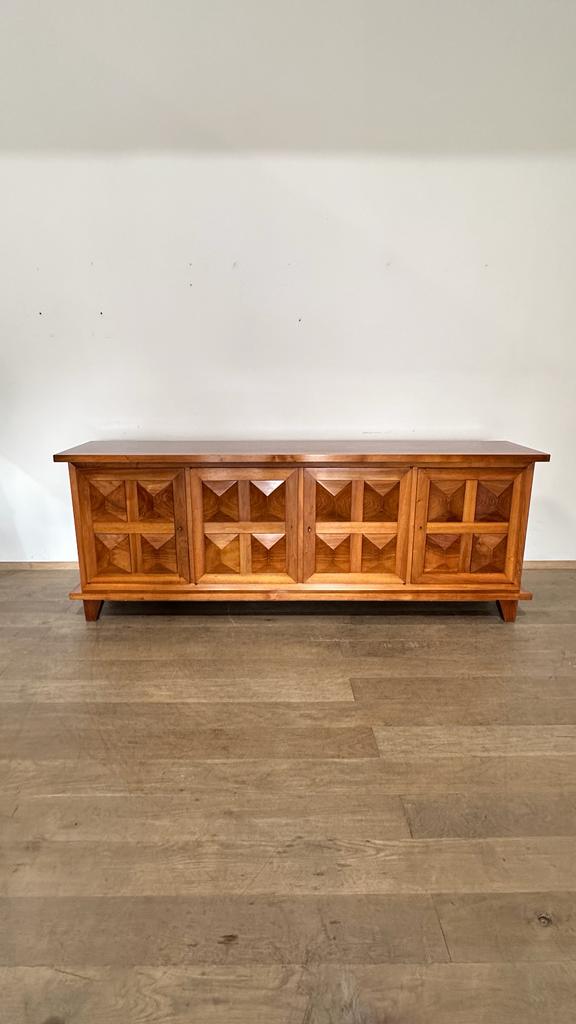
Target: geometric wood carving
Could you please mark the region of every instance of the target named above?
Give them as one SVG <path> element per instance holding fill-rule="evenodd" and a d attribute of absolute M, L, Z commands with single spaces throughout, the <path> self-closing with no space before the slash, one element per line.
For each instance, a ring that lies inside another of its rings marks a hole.
<path fill-rule="evenodd" d="M 475 516 L 475 521 L 508 522 L 510 518 L 511 505 L 514 485 L 514 481 L 506 480 L 482 480 L 478 482 L 476 499 Z"/>
<path fill-rule="evenodd" d="M 98 575 L 114 575 L 126 573 L 130 573 L 132 567 L 131 562 L 130 544 L 128 534 L 95 534 L 96 570 Z"/>
<path fill-rule="evenodd" d="M 189 577 L 185 533 L 186 511 L 184 507 L 185 489 L 184 473 L 173 470 L 143 470 L 136 472 L 131 466 L 125 474 L 120 470 L 102 474 L 88 470 L 79 474 L 79 501 L 87 529 L 86 544 L 86 575 L 88 579 L 121 576 L 162 575 L 177 583 L 185 583 Z"/>
<path fill-rule="evenodd" d="M 518 516 L 521 506 L 519 490 L 519 474 L 510 469 L 505 475 L 491 475 L 489 471 L 470 466 L 470 470 L 454 469 L 454 475 L 446 468 L 435 474 L 434 470 L 419 470 L 418 475 L 413 568 L 413 581 L 432 583 L 434 576 L 446 576 L 445 582 L 452 578 L 455 584 L 506 582 L 508 569 L 515 556 L 508 531 L 511 524 L 511 516 Z M 458 533 L 449 533 L 448 522 L 456 524 L 453 528 Z M 517 502 L 515 514 L 513 502 Z"/>
<path fill-rule="evenodd" d="M 174 491 L 172 481 L 153 481 L 137 480 L 138 514 L 139 520 L 155 520 L 174 521 Z"/>
<path fill-rule="evenodd" d="M 286 573 L 286 538 L 284 533 L 276 534 L 251 534 L 251 573 Z"/>
<path fill-rule="evenodd" d="M 501 573 L 505 571 L 507 546 L 508 538 L 506 534 L 474 534 L 472 541 L 472 550 L 470 572 L 475 573 Z"/>
<path fill-rule="evenodd" d="M 92 518 L 96 521 L 106 522 L 127 521 L 127 507 L 125 481 L 119 482 L 117 478 L 108 479 L 102 478 L 91 478 L 89 482 L 89 496 Z"/>
<path fill-rule="evenodd" d="M 351 505 L 352 485 L 351 481 L 324 479 L 316 481 L 316 520 L 320 522 L 340 521 L 351 522 Z"/>
<path fill-rule="evenodd" d="M 460 561 L 461 536 L 457 534 L 429 534 L 426 539 L 424 566 L 424 572 L 438 573 L 453 572 L 458 572 Z"/>
<path fill-rule="evenodd" d="M 203 502 L 203 515 L 205 521 L 227 522 L 239 522 L 238 482 L 233 480 L 202 480 Z"/>
<path fill-rule="evenodd" d="M 304 552 L 303 561 L 304 579 L 313 583 L 316 575 L 341 577 L 340 582 L 345 582 L 347 576 L 359 577 L 353 583 L 361 582 L 362 575 L 372 576 L 370 583 L 377 583 L 376 576 L 391 576 L 399 581 L 405 579 L 406 569 L 408 493 L 411 481 L 403 467 L 399 472 L 375 467 L 367 470 L 351 468 L 348 475 L 345 470 L 338 470 L 336 479 L 331 474 L 336 471 L 311 469 L 304 472 Z"/>
<path fill-rule="evenodd" d="M 285 518 L 285 502 L 286 486 L 284 480 L 258 480 L 250 482 L 249 492 L 250 496 L 250 522 L 269 521 L 278 521 L 283 522 Z"/>
<path fill-rule="evenodd" d="M 336 534 L 316 534 L 315 571 L 321 573 L 345 573 L 351 571 L 350 560 L 350 535 Z"/>
<path fill-rule="evenodd" d="M 205 473 L 192 474 L 193 507 L 197 504 L 200 490 L 203 515 L 203 530 L 197 515 L 193 526 L 202 549 L 196 555 L 198 579 L 201 583 L 207 576 L 225 574 L 237 577 L 234 582 L 265 582 L 260 577 L 278 575 L 296 580 L 298 573 L 298 539 L 296 535 L 296 524 L 298 496 L 298 478 L 296 473 L 269 467 L 269 474 L 258 468 L 241 470 L 236 477 L 233 467 L 221 475 L 213 469 Z"/>
<path fill-rule="evenodd" d="M 236 574 L 240 572 L 240 544 L 238 535 L 224 534 L 205 535 L 205 572 L 211 574 Z"/>
<path fill-rule="evenodd" d="M 365 480 L 364 484 L 363 499 L 363 520 L 367 522 L 373 521 L 384 522 L 396 522 L 398 518 L 400 487 L 400 481 L 373 481 Z"/>
<path fill-rule="evenodd" d="M 178 574 L 175 536 L 163 534 L 159 535 L 141 534 L 142 569 L 143 573 L 160 574 Z"/>
<path fill-rule="evenodd" d="M 427 521 L 432 522 L 453 522 L 462 520 L 464 508 L 465 486 L 466 481 L 434 479 L 430 481 Z"/>
<path fill-rule="evenodd" d="M 373 535 L 367 534 L 362 536 L 361 572 L 370 573 L 396 573 L 396 557 L 397 539 L 395 535 Z"/>

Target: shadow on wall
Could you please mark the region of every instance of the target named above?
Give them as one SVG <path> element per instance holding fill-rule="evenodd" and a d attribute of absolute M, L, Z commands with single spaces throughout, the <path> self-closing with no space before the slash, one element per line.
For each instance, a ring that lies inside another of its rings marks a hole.
<path fill-rule="evenodd" d="M 59 0 L 53 5 L 28 0 L 5 0 L 0 41 L 0 87 L 5 100 L 0 117 L 0 145 L 5 151 L 268 150 L 444 152 L 462 153 L 566 150 L 576 147 L 574 43 L 576 39 L 576 5 L 573 0 L 497 0 L 296 0 L 289 4 L 282 0 L 171 0 L 166 4 L 144 4 L 139 0 Z"/>

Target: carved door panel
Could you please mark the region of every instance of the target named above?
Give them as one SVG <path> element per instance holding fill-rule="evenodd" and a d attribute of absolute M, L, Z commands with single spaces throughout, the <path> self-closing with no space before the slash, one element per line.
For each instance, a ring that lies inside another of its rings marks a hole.
<path fill-rule="evenodd" d="M 185 583 L 190 581 L 190 563 L 188 549 L 186 523 L 185 480 L 184 471 L 110 470 L 106 471 L 81 471 L 78 477 L 79 497 L 83 527 L 83 547 L 87 582 L 135 583 L 144 581 Z"/>
<path fill-rule="evenodd" d="M 196 582 L 235 584 L 250 583 L 290 583 L 298 580 L 298 472 L 275 469 L 245 469 L 233 468 L 190 470 Z"/>
<path fill-rule="evenodd" d="M 512 469 L 476 470 L 446 470 L 418 470 L 415 534 L 412 575 L 414 583 L 468 583 L 519 582 L 527 511 L 526 488 L 528 497 L 532 472 Z"/>
<path fill-rule="evenodd" d="M 363 583 L 403 583 L 406 577 L 411 472 L 407 470 L 363 469 L 343 469 L 305 470 L 304 475 L 304 536 L 303 577 L 306 582 Z"/>

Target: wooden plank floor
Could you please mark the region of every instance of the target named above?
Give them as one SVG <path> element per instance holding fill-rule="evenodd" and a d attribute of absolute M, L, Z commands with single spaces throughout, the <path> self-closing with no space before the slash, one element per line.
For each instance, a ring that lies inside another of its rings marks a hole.
<path fill-rule="evenodd" d="M 81 607 L 65 598 L 76 577 L 68 571 L 1 571 L 0 576 L 0 964 L 1 1020 L 11 1024 L 549 1024 L 572 1024 L 576 1018 L 576 571 L 529 571 L 523 582 L 535 592 L 534 603 L 521 605 L 516 625 L 502 625 L 494 605 L 271 606 L 106 605 L 99 623 L 85 624 Z"/>

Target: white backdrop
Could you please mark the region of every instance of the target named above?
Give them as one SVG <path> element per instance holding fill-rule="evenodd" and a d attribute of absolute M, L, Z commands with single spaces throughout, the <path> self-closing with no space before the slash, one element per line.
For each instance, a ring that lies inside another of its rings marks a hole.
<path fill-rule="evenodd" d="M 52 452 L 89 439 L 109 437 L 500 437 L 552 451 L 552 464 L 537 467 L 527 558 L 576 559 L 575 410 L 576 141 L 567 115 L 576 77 L 565 40 L 575 7 L 551 0 L 521 6 L 509 0 L 498 5 L 498 28 L 481 13 L 493 4 L 443 0 L 434 6 L 441 26 L 419 25 L 425 3 L 310 3 L 291 5 L 247 3 L 244 11 L 262 26 L 260 39 L 226 17 L 231 3 L 141 4 L 140 29 L 131 42 L 129 18 L 118 21 L 104 60 L 105 28 L 113 25 L 114 4 L 96 8 L 56 1 L 55 5 L 9 4 L 14 28 L 3 59 L 11 98 L 1 139 L 0 560 L 58 560 L 76 557 L 65 467 L 51 464 Z M 58 46 L 46 54 L 40 43 L 47 9 L 60 12 Z M 397 12 L 395 43 L 368 30 L 370 19 Z M 501 18 L 516 32 L 514 60 L 500 42 Z M 329 11 L 342 18 L 323 46 L 320 32 Z M 205 63 L 185 62 L 184 28 Z M 303 26 L 306 44 L 293 64 L 290 50 Z M 219 30 L 220 47 L 208 68 L 205 50 Z M 26 42 L 30 83 L 14 53 Z M 364 27 L 360 42 L 350 27 L 358 16 Z M 387 46 L 392 67 L 378 60 Z"/>

